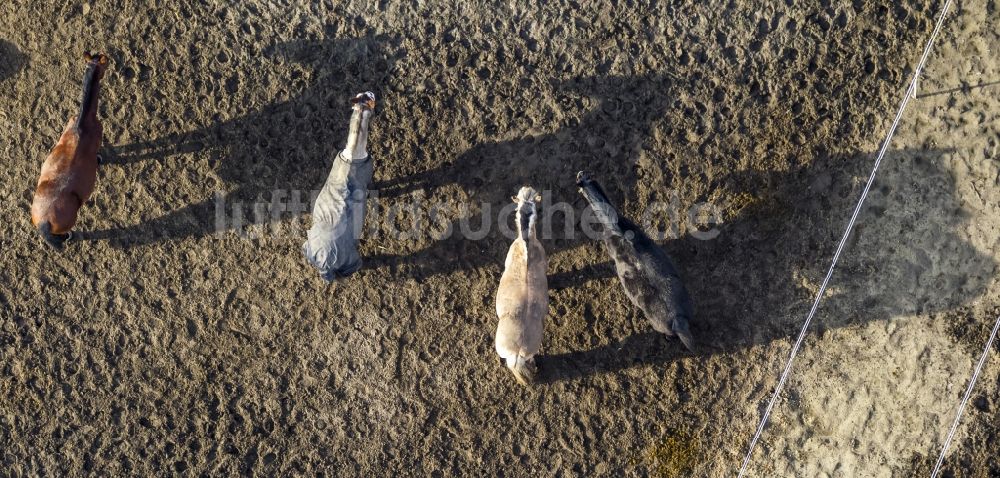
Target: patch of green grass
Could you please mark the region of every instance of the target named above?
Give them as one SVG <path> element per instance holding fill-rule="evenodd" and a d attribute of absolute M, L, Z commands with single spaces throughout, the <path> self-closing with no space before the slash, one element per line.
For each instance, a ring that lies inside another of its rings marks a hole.
<path fill-rule="evenodd" d="M 683 430 L 669 432 L 666 436 L 650 446 L 643 453 L 643 459 L 653 476 L 665 478 L 680 477 L 687 477 L 692 473 L 699 453 L 699 447 L 697 442 L 691 434 Z"/>

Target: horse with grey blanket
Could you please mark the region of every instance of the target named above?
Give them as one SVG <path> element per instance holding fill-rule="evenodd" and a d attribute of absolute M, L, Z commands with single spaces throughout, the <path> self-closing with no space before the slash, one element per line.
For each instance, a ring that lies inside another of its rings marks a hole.
<path fill-rule="evenodd" d="M 357 249 L 357 242 L 363 229 L 368 190 L 373 174 L 373 165 L 367 151 L 367 144 L 370 118 L 375 106 L 375 95 L 370 92 L 356 94 L 351 100 L 353 112 L 350 120 L 347 144 L 334 161 L 331 171 L 314 204 L 312 215 L 312 224 L 303 247 L 303 253 L 308 261 L 317 269 L 325 280 L 330 281 L 349 276 L 361 268 L 362 259 Z"/>

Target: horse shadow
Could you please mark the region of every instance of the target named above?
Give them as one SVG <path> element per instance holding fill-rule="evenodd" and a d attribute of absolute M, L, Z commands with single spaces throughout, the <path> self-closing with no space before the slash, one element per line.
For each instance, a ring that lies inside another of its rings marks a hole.
<path fill-rule="evenodd" d="M 635 188 L 635 168 L 646 137 L 650 136 L 655 123 L 663 118 L 671 105 L 675 82 L 670 74 L 655 73 L 646 75 L 585 77 L 553 84 L 555 100 L 567 110 L 586 108 L 582 116 L 565 118 L 554 131 L 538 134 L 526 133 L 510 139 L 478 143 L 453 159 L 419 173 L 380 181 L 375 184 L 380 201 L 388 202 L 416 192 L 432 191 L 454 185 L 466 193 L 469 201 L 480 205 L 481 219 L 491 226 L 520 187 L 528 185 L 544 193 L 540 214 L 546 214 L 546 207 L 555 203 L 565 209 L 552 212 L 547 223 L 553 225 L 552 232 L 545 235 L 545 247 L 549 255 L 580 245 L 566 211 L 566 205 L 580 203 L 575 184 L 576 172 L 587 169 L 603 180 L 612 199 L 620 204 L 624 197 L 618 193 Z M 376 254 L 365 257 L 366 269 L 388 268 L 394 275 L 408 275 L 418 279 L 478 268 L 497 263 L 496 250 L 507 250 L 509 238 L 492 230 L 482 238 L 472 241 L 458 232 L 468 218 L 451 219 L 442 229 L 453 231 L 450 237 L 432 242 L 422 249 L 392 254 Z M 498 222 L 512 220 L 501 214 Z M 369 220 L 378 220 L 379 214 L 369 215 Z"/>
<path fill-rule="evenodd" d="M 800 329 L 862 187 L 839 164 L 854 164 L 863 169 L 871 162 L 871 154 L 850 158 L 823 158 L 810 165 L 780 173 L 754 172 L 736 174 L 729 184 L 752 185 L 776 192 L 765 204 L 748 207 L 733 220 L 719 226 L 720 235 L 712 241 L 700 241 L 689 236 L 663 245 L 679 265 L 696 306 L 691 330 L 700 346 L 695 356 L 723 353 L 794 336 Z M 955 177 L 941 164 L 950 150 L 913 150 L 896 151 L 887 155 L 809 332 L 820 336 L 827 330 L 904 316 L 945 313 L 974 302 L 986 292 L 998 267 L 995 260 L 955 233 L 971 220 L 962 210 Z M 596 373 L 614 372 L 644 364 L 664 364 L 690 355 L 677 341 L 649 331 L 588 350 L 551 354 L 540 357 L 541 381 L 550 382 L 575 379 Z M 616 280 L 611 263 L 601 263 L 585 280 Z"/>
<path fill-rule="evenodd" d="M 217 197 L 186 205 L 157 218 L 134 225 L 84 233 L 85 239 L 108 240 L 113 246 L 126 247 L 208 235 L 241 227 L 239 218 L 252 213 L 236 209 L 245 204 L 267 203 L 276 191 L 293 194 L 309 193 L 322 185 L 331 162 L 342 146 L 343 128 L 349 117 L 348 98 L 360 91 L 382 83 L 392 68 L 396 58 L 387 56 L 384 51 L 399 42 L 387 35 L 372 35 L 358 38 L 340 38 L 317 41 L 296 40 L 274 45 L 264 52 L 270 57 L 281 57 L 313 67 L 315 79 L 290 99 L 273 103 L 255 112 L 215 123 L 200 129 L 121 146 L 107 146 L 105 154 L 106 163 L 123 165 L 144 160 L 160 161 L 171 155 L 189 155 L 208 150 L 215 156 L 211 161 L 218 177 L 234 189 Z M 289 213 L 296 217 L 307 212 L 304 207 L 248 219 L 245 225 L 274 222 L 287 218 Z M 219 221 L 220 206 L 224 217 Z"/>
<path fill-rule="evenodd" d="M 8 41 L 0 39 L 0 82 L 4 81 L 19 72 L 27 63 L 27 56 L 22 53 L 14 44 Z"/>

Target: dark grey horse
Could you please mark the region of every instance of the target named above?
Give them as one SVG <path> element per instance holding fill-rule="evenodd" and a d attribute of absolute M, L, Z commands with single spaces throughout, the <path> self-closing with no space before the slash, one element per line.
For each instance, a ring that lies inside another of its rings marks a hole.
<path fill-rule="evenodd" d="M 672 337 L 677 336 L 689 350 L 694 350 L 694 342 L 687 324 L 692 316 L 691 300 L 674 266 L 664 251 L 653 242 L 635 223 L 620 215 L 608 199 L 600 185 L 590 177 L 589 173 L 582 171 L 577 174 L 577 183 L 581 193 L 588 203 L 605 246 L 615 265 L 617 274 L 630 300 L 641 309 L 656 331 Z"/>

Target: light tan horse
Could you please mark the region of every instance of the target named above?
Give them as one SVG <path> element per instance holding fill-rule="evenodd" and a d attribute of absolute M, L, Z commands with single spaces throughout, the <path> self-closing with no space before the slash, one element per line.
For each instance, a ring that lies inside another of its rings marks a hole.
<path fill-rule="evenodd" d="M 544 326 L 544 320 L 548 312 L 547 261 L 544 249 L 535 234 L 536 202 L 541 199 L 531 187 L 523 187 L 513 199 L 517 204 L 516 217 L 518 228 L 518 236 L 511 245 L 507 255 L 496 298 L 496 309 L 499 319 L 495 341 L 496 351 L 519 382 L 524 385 L 530 385 L 534 380 L 537 369 L 534 358 L 540 349 Z"/>
<path fill-rule="evenodd" d="M 103 130 L 97 115 L 100 84 L 108 64 L 108 57 L 102 54 L 84 54 L 87 64 L 83 86 L 83 94 L 79 115 L 69 120 L 57 144 L 43 163 L 31 208 L 31 220 L 46 242 L 54 248 L 61 248 L 64 242 L 71 237 L 71 232 L 76 223 L 79 210 L 92 194 L 96 180 L 98 164 L 98 151 L 102 142 Z"/>

